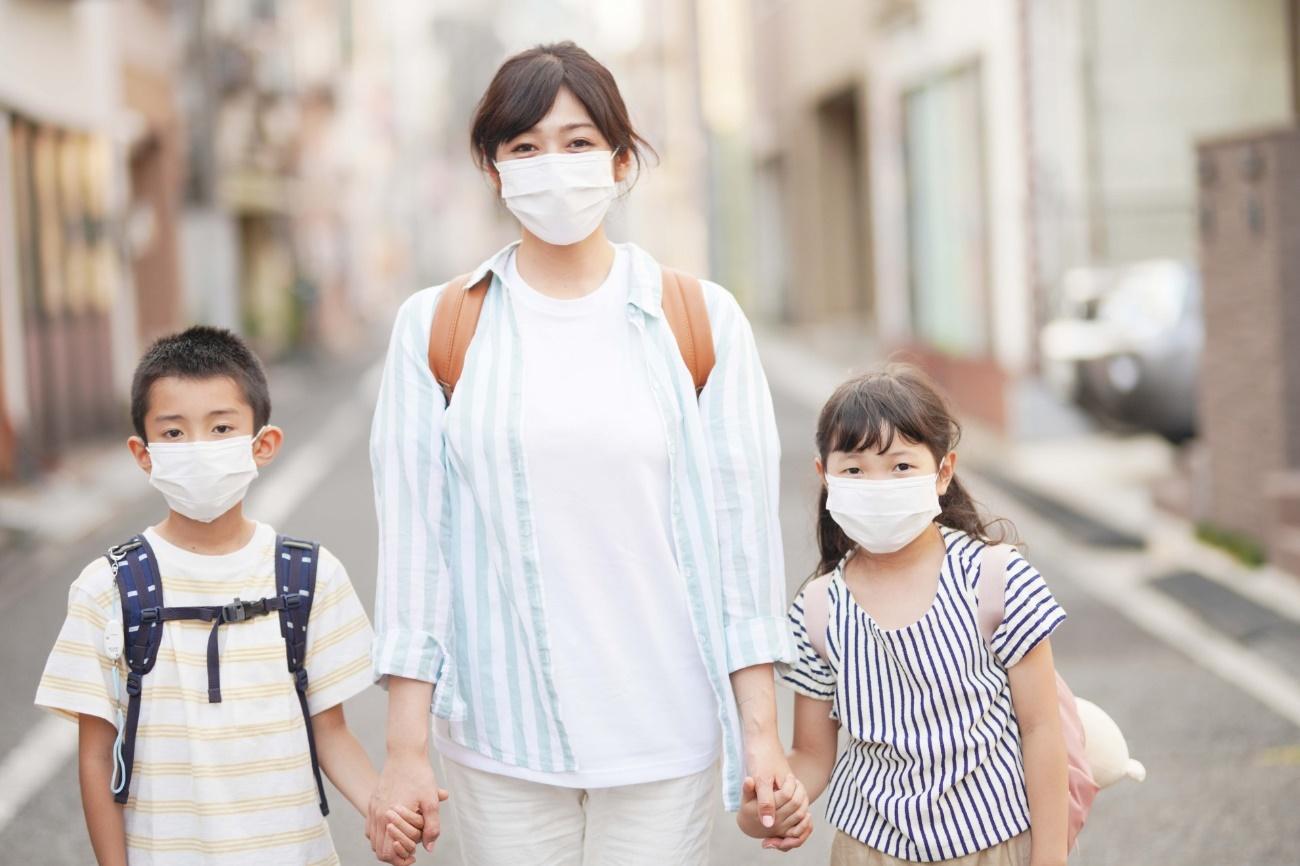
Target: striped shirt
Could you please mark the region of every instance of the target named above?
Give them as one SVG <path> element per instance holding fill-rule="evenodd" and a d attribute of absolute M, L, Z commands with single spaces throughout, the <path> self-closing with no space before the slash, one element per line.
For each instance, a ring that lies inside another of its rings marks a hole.
<path fill-rule="evenodd" d="M 831 713 L 848 735 L 848 746 L 838 758 L 828 790 L 827 821 L 873 849 L 906 861 L 929 862 L 962 857 L 994 846 L 1030 829 L 1020 739 L 1006 673 L 1066 618 L 1037 571 L 1015 552 L 1008 563 L 1004 619 L 987 645 L 979 633 L 975 611 L 983 543 L 960 531 L 944 528 L 945 554 L 934 602 L 915 624 L 896 629 L 882 630 L 853 598 L 838 567 L 828 583 L 828 617 L 825 659 L 811 646 L 804 623 L 802 591 L 789 609 L 789 622 L 799 647 L 796 663 L 779 667 L 781 679 L 799 694 L 832 702 Z"/>
<path fill-rule="evenodd" d="M 544 597 L 547 564 L 539 556 L 522 435 L 523 382 L 528 370 L 504 274 L 512 243 L 472 272 L 467 286 L 491 272 L 491 284 L 454 398 L 449 408 L 427 365 L 432 313 L 443 286 L 417 292 L 401 307 L 394 327 L 370 439 L 380 537 L 374 659 L 375 677 L 394 675 L 436 683 L 432 707 L 441 737 L 501 763 L 546 773 L 580 772 L 555 686 Z M 730 809 L 738 807 L 742 772 L 739 721 L 728 674 L 748 666 L 793 658 L 793 645 L 784 618 L 783 556 L 777 515 L 779 448 L 771 399 L 748 322 L 732 296 L 714 283 L 702 282 L 716 349 L 716 365 L 699 400 L 661 306 L 661 270 L 652 257 L 632 244 L 623 245 L 629 268 L 627 319 L 635 334 L 633 351 L 648 373 L 650 389 L 668 448 L 671 534 L 695 639 L 716 699 L 723 751 L 724 799 Z"/>
<path fill-rule="evenodd" d="M 207 645 L 211 624 L 192 621 L 167 621 L 154 669 L 144 677 L 130 796 L 123 813 L 131 866 L 330 864 L 339 863 L 318 799 L 303 719 L 276 614 L 222 626 L 219 632 L 222 702 L 208 703 Z M 70 587 L 67 617 L 46 665 L 34 702 L 74 721 L 83 712 L 117 724 L 117 706 L 125 713 L 127 667 L 123 658 L 116 665 L 120 691 L 114 687 L 113 666 L 104 650 L 105 625 L 122 617 L 119 595 L 107 561 L 101 557 L 88 565 Z M 312 715 L 338 704 L 370 686 L 370 624 L 341 563 L 322 546 L 307 641 L 308 703 Z M 260 522 L 248 546 L 227 555 L 207 556 L 176 548 L 149 528 L 145 533 L 159 564 L 166 607 L 223 604 L 235 597 L 254 600 L 275 594 L 274 529 Z"/>

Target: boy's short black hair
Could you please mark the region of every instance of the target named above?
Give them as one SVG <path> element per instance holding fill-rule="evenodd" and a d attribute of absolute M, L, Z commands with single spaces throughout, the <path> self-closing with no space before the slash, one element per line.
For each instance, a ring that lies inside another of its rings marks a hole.
<path fill-rule="evenodd" d="M 253 411 L 255 431 L 269 422 L 271 406 L 268 384 L 261 362 L 241 338 L 229 330 L 207 326 L 193 326 L 182 332 L 157 339 L 143 355 L 134 373 L 131 391 L 131 412 L 134 429 L 139 437 L 147 441 L 145 426 L 150 388 L 156 380 L 166 377 L 189 379 L 228 377 L 236 382 Z"/>

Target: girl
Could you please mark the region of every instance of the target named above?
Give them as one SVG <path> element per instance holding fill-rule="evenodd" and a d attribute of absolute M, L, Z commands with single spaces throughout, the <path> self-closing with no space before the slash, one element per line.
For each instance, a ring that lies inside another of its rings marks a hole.
<path fill-rule="evenodd" d="M 748 323 L 732 296 L 717 284 L 700 281 L 716 362 L 698 394 L 666 316 L 660 263 L 635 244 L 609 242 L 603 218 L 646 151 L 609 70 L 571 42 L 525 50 L 501 65 L 478 106 L 470 137 L 475 161 L 520 223 L 520 238 L 481 263 L 464 282 L 419 291 L 401 308 L 393 333 L 370 439 L 380 539 L 374 667 L 389 685 L 387 759 L 370 811 L 370 837 L 380 858 L 395 856 L 384 830 L 394 803 L 420 807 L 427 847 L 437 834 L 437 787 L 429 761 L 429 714 L 456 810 L 462 859 L 472 864 L 700 863 L 705 861 L 718 791 L 733 810 L 739 804 L 742 775 L 753 776 L 769 820 L 789 766 L 776 734 L 773 661 L 793 659 L 793 642 L 783 624 L 784 570 L 777 511 L 779 449 L 771 400 Z M 458 383 L 449 399 L 430 369 L 430 356 L 448 351 L 430 331 L 441 294 L 486 285 L 480 319 Z"/>
<path fill-rule="evenodd" d="M 1004 618 L 986 645 L 977 624 L 976 603 L 983 547 L 1003 538 L 979 513 L 955 474 L 960 427 L 934 385 L 914 367 L 895 365 L 842 384 L 822 410 L 816 434 L 816 470 L 823 481 L 818 526 L 821 579 L 805 585 L 788 612 L 799 650 L 795 664 L 779 667 L 780 678 L 796 692 L 795 729 L 789 764 L 813 801 L 830 785 L 827 818 L 837 829 L 831 864 L 961 863 L 965 866 L 1046 866 L 1066 863 L 1067 771 L 1049 636 L 1066 617 L 1036 570 L 1014 552 L 1007 566 Z M 786 836 L 784 823 L 765 831 L 746 807 L 740 821 L 750 835 L 771 837 L 764 846 L 787 848 L 803 840 Z M 806 623 L 818 603 L 824 611 L 825 635 L 810 635 Z M 837 731 L 847 733 L 847 749 L 836 759 Z M 825 599 L 809 599 L 809 592 L 825 592 Z"/>

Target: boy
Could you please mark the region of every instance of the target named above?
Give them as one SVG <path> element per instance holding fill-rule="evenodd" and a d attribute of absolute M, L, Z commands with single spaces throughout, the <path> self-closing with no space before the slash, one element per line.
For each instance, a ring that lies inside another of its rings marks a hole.
<path fill-rule="evenodd" d="M 283 431 L 269 425 L 270 397 L 259 359 L 229 331 L 196 327 L 157 341 L 140 361 L 132 384 L 130 452 L 169 504 L 168 516 L 142 533 L 145 543 L 90 562 L 70 588 L 68 614 L 39 686 L 35 703 L 78 722 L 80 783 L 86 823 L 100 866 L 156 864 L 337 864 L 338 860 L 323 813 L 327 810 L 308 742 L 311 731 L 320 768 L 362 815 L 379 777 L 344 719 L 342 702 L 370 685 L 371 626 L 342 565 L 325 548 L 278 547 L 276 531 L 243 515 L 242 499 L 259 468 L 272 462 L 283 442 Z M 162 604 L 143 613 L 142 629 L 161 627 L 151 668 L 141 677 L 126 664 L 140 631 L 127 624 L 118 570 L 125 567 L 121 585 L 156 603 L 149 584 L 161 578 Z M 298 594 L 311 596 L 305 643 L 305 705 L 287 659 L 292 648 L 281 630 L 281 607 L 299 608 Z M 276 567 L 291 552 L 305 564 L 316 558 L 314 591 L 279 593 L 289 566 L 277 578 Z M 400 823 L 415 839 L 389 828 L 409 865 L 423 820 L 407 811 Z M 127 711 L 132 691 L 138 692 L 132 751 Z M 232 599 L 269 601 L 272 611 L 259 604 L 232 604 Z"/>

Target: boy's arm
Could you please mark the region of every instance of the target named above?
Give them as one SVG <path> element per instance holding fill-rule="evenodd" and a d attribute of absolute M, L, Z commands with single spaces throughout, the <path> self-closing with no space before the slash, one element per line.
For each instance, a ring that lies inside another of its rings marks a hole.
<path fill-rule="evenodd" d="M 113 770 L 113 746 L 117 733 L 116 728 L 106 720 L 83 712 L 79 717 L 79 777 L 84 814 L 92 848 L 99 866 L 127 866 L 125 830 L 122 807 L 115 802 L 111 789 Z"/>
<path fill-rule="evenodd" d="M 366 815 L 367 803 L 378 781 L 378 775 L 368 756 L 354 735 L 347 726 L 342 704 L 337 704 L 312 716 L 312 726 L 320 765 L 326 776 L 362 816 Z"/>

